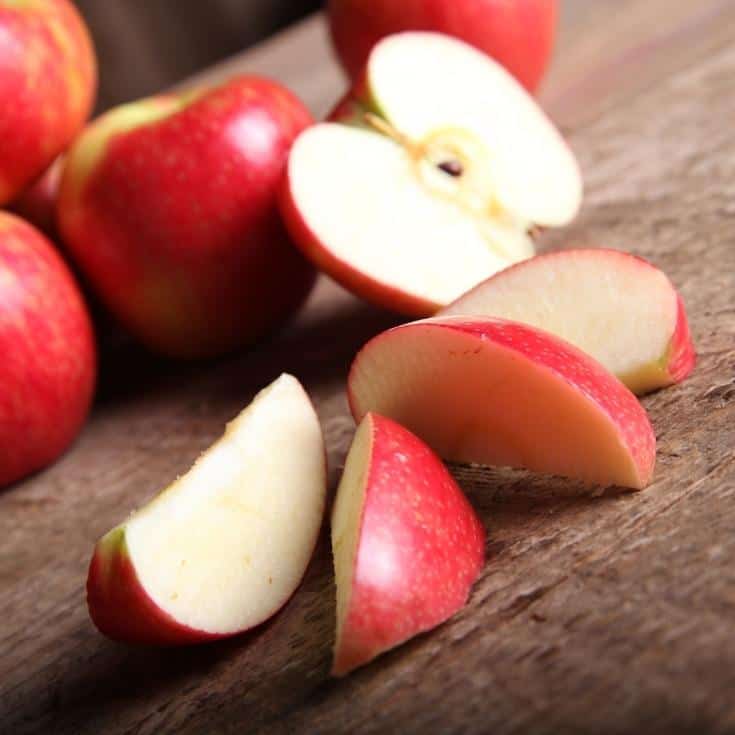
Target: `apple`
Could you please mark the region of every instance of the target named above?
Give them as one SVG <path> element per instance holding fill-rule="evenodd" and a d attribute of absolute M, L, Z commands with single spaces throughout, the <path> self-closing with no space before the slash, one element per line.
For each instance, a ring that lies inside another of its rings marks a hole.
<path fill-rule="evenodd" d="M 0 140 L 4 142 L 0 146 L 0 206 L 8 203 L 37 178 L 68 145 L 83 126 L 91 111 L 96 90 L 96 61 L 89 33 L 82 18 L 69 0 L 0 0 Z"/>
<path fill-rule="evenodd" d="M 84 301 L 71 273 L 47 239 L 32 226 L 16 216 L 0 211 L 0 369 L 0 487 L 10 484 L 48 465 L 66 450 L 80 431 L 88 412 L 93 395 L 96 375 L 96 351 L 92 326 Z"/>
<path fill-rule="evenodd" d="M 56 224 L 56 207 L 63 163 L 63 157 L 59 156 L 43 174 L 20 194 L 13 202 L 11 206 L 11 210 L 35 226 L 52 239 L 59 239 Z"/>
<path fill-rule="evenodd" d="M 421 440 L 388 418 L 368 412 L 360 424 L 350 449 L 332 513 L 332 540 L 337 592 L 337 629 L 332 674 L 343 675 L 414 636 L 444 622 L 465 604 L 472 586 L 481 571 L 484 555 L 484 531 L 482 523 L 441 461 Z"/>
<path fill-rule="evenodd" d="M 251 404 L 229 424 L 224 435 L 202 455 L 190 471 L 100 539 L 95 548 L 87 579 L 87 599 L 90 616 L 100 631 L 112 639 L 155 645 L 174 645 L 209 641 L 242 632 L 268 619 L 286 603 L 300 583 L 314 549 L 325 506 L 326 486 L 325 450 L 319 422 L 309 398 L 295 377 L 284 374 L 257 395 Z"/>
<path fill-rule="evenodd" d="M 376 42 L 384 36 L 409 30 L 436 31 L 457 37 L 473 45 L 495 59 L 511 72 L 530 92 L 536 89 L 548 65 L 553 47 L 557 13 L 557 0 L 400 0 L 329 0 L 327 5 L 330 33 L 336 52 L 348 74 L 354 78 L 359 74 Z"/>
<path fill-rule="evenodd" d="M 441 34 L 412 32 L 394 35 L 379 42 L 370 54 L 365 75 L 332 114 L 332 121 L 311 127 L 298 137 L 289 156 L 287 174 L 281 194 L 281 211 L 295 243 L 323 270 L 357 294 L 377 304 L 415 316 L 431 315 L 495 272 L 535 254 L 530 233 L 534 227 L 564 225 L 574 217 L 580 205 L 582 186 L 576 159 L 555 128 L 521 86 L 496 62 L 467 44 Z"/>
<path fill-rule="evenodd" d="M 500 319 L 458 316 L 433 318 L 401 325 L 376 336 L 356 355 L 348 379 L 349 404 L 357 422 L 369 412 L 376 412 L 396 420 L 425 441 L 445 460 L 517 467 L 574 478 L 592 483 L 642 489 L 651 481 L 655 460 L 655 437 L 646 413 L 633 394 L 614 376 L 592 358 L 557 337 L 525 324 Z"/>
<path fill-rule="evenodd" d="M 315 269 L 291 244 L 278 216 L 277 193 L 291 142 L 312 120 L 302 103 L 280 84 L 256 77 L 241 76 L 210 90 L 156 97 L 116 108 L 94 121 L 77 140 L 66 158 L 58 199 L 58 225 L 67 249 L 100 299 L 128 330 L 152 350 L 174 357 L 195 358 L 222 354 L 250 344 L 290 316 L 304 302 L 315 280 Z"/>
<path fill-rule="evenodd" d="M 493 276 L 442 310 L 441 315 L 467 315 L 501 317 L 534 325 L 565 339 L 593 357 L 636 393 L 641 394 L 682 380 L 693 370 L 695 355 L 682 299 L 664 273 L 643 259 L 624 252 L 606 249 L 579 249 L 560 251 L 538 256 L 513 266 Z"/>

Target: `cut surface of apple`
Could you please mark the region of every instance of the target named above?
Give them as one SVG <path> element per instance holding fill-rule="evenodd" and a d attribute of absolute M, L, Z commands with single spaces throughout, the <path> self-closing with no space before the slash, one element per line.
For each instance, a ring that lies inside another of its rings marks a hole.
<path fill-rule="evenodd" d="M 337 625 L 333 674 L 342 675 L 404 641 L 445 621 L 465 604 L 471 587 L 481 570 L 484 556 L 484 527 L 439 458 L 415 436 L 392 420 L 370 413 L 361 422 L 350 449 L 332 513 L 332 538 L 337 590 Z"/>
<path fill-rule="evenodd" d="M 112 638 L 142 643 L 171 644 L 198 642 L 242 632 L 264 621 L 282 607 L 299 584 L 311 556 L 323 516 L 326 491 L 325 451 L 320 426 L 308 396 L 295 378 L 285 374 L 257 395 L 252 403 L 229 425 L 223 437 L 201 456 L 192 469 L 98 542 L 90 567 L 87 588 L 89 611 L 98 629 Z"/>
<path fill-rule="evenodd" d="M 561 337 L 595 358 L 633 391 L 639 394 L 683 380 L 693 369 L 695 356 L 683 302 L 664 273 L 646 261 L 630 254 L 610 249 L 576 249 L 539 255 L 500 272 L 474 288 L 441 311 L 439 315 L 467 315 L 501 317 L 530 324 Z"/>
<path fill-rule="evenodd" d="M 395 327 L 373 338 L 357 355 L 350 371 L 348 390 L 352 413 L 358 422 L 370 411 L 391 417 L 422 438 L 446 460 L 517 467 L 579 479 L 591 483 L 642 489 L 650 482 L 655 462 L 655 437 L 646 413 L 633 394 L 616 378 L 592 358 L 557 337 L 527 325 L 500 319 L 458 316 L 428 319 Z"/>
<path fill-rule="evenodd" d="M 535 250 L 528 231 L 535 225 L 564 225 L 576 215 L 581 199 L 581 176 L 574 156 L 548 118 L 514 78 L 492 59 L 461 41 L 437 33 L 407 32 L 385 38 L 373 48 L 363 78 L 332 115 L 332 121 L 309 128 L 299 136 L 290 154 L 281 208 L 295 242 L 324 270 L 357 293 L 381 305 L 419 316 L 432 313 L 499 269 L 531 256 Z"/>

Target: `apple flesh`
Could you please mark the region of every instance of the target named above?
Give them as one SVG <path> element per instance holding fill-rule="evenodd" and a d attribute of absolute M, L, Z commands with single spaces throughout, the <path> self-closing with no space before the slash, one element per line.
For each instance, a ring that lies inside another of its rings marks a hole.
<path fill-rule="evenodd" d="M 152 350 L 175 357 L 194 358 L 218 355 L 248 345 L 287 319 L 304 302 L 314 282 L 315 270 L 291 244 L 278 216 L 277 193 L 291 142 L 311 121 L 308 111 L 287 89 L 265 79 L 243 76 L 208 91 L 152 98 L 117 108 L 95 121 L 79 138 L 66 158 L 58 200 L 58 224 L 67 249 L 100 299 L 128 330 Z"/>
<path fill-rule="evenodd" d="M 319 423 L 308 396 L 295 378 L 284 374 L 262 392 L 228 427 L 224 436 L 203 454 L 191 470 L 98 541 L 89 569 L 87 595 L 90 616 L 100 631 L 111 638 L 136 643 L 171 645 L 202 642 L 232 635 L 256 626 L 280 610 L 298 586 L 313 552 L 323 515 L 326 491 L 325 451 Z"/>
<path fill-rule="evenodd" d="M 326 123 L 313 126 L 298 137 L 290 153 L 280 204 L 285 223 L 296 243 L 323 270 L 357 294 L 384 307 L 419 316 L 431 314 L 495 272 L 534 254 L 530 232 L 535 225 L 552 226 L 567 224 L 575 215 L 581 202 L 581 178 L 575 158 L 549 120 L 517 82 L 497 63 L 463 42 L 436 33 L 403 33 L 381 40 L 371 52 L 364 75 Z"/>
<path fill-rule="evenodd" d="M 548 65 L 553 47 L 557 13 L 557 0 L 402 0 L 398 2 L 391 0 L 329 0 L 327 5 L 330 33 L 336 52 L 345 69 L 352 78 L 359 75 L 375 42 L 388 35 L 409 30 L 435 31 L 458 37 L 488 54 L 510 71 L 530 92 L 536 89 Z"/>
<path fill-rule="evenodd" d="M 8 485 L 50 464 L 69 446 L 81 429 L 92 401 L 96 375 L 96 350 L 91 322 L 81 293 L 70 271 L 48 240 L 32 226 L 16 216 L 0 211 L 0 366 L 0 487 Z"/>
<path fill-rule="evenodd" d="M 531 326 L 499 319 L 468 317 L 438 317 L 395 327 L 373 338 L 356 356 L 347 382 L 351 410 L 357 422 L 371 411 L 393 418 L 425 441 L 446 460 L 517 467 L 579 479 L 591 483 L 642 489 L 651 481 L 655 459 L 655 437 L 647 415 L 633 394 L 616 378 L 592 358 L 566 342 Z"/>
<path fill-rule="evenodd" d="M 683 380 L 693 369 L 695 356 L 683 302 L 666 275 L 643 259 L 623 252 L 605 249 L 580 249 L 561 251 L 538 256 L 502 271 L 476 287 L 443 310 L 440 315 L 464 315 L 500 317 L 533 325 L 565 339 L 593 357 L 636 393 L 641 394 Z"/>
<path fill-rule="evenodd" d="M 65 149 L 83 126 L 92 108 L 96 87 L 96 62 L 89 34 L 82 18 L 69 0 L 0 0 L 0 137 L 0 206 L 8 203 L 43 173 L 57 155 Z"/>
<path fill-rule="evenodd" d="M 479 519 L 438 457 L 420 440 L 395 422 L 375 414 L 367 414 L 358 428 L 346 462 L 332 514 L 332 539 L 337 591 L 337 630 L 332 674 L 343 675 L 414 636 L 444 622 L 465 604 L 472 586 L 481 571 L 484 554 L 484 529 Z"/>

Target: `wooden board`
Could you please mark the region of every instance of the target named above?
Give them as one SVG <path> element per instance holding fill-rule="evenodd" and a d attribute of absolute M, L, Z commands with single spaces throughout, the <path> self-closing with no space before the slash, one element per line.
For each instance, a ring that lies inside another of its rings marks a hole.
<path fill-rule="evenodd" d="M 325 279 L 294 325 L 248 354 L 207 365 L 180 367 L 125 348 L 107 355 L 98 406 L 76 446 L 56 466 L 0 495 L 0 732 L 17 733 L 347 732 L 722 733 L 735 731 L 735 108 L 735 3 L 711 0 L 569 0 L 564 8 L 557 58 L 541 98 L 566 131 L 583 164 L 587 192 L 582 214 L 570 229 L 548 237 L 545 246 L 600 245 L 633 250 L 665 269 L 685 297 L 700 358 L 695 373 L 685 384 L 645 398 L 660 443 L 654 484 L 642 494 L 579 495 L 567 482 L 505 470 L 455 470 L 488 527 L 487 565 L 467 607 L 445 626 L 412 642 L 343 681 L 327 679 L 334 623 L 334 589 L 327 538 L 323 536 L 302 587 L 281 614 L 258 630 L 237 639 L 194 649 L 139 650 L 112 643 L 98 635 L 87 618 L 84 597 L 86 568 L 95 539 L 184 469 L 261 386 L 285 369 L 299 375 L 315 398 L 328 440 L 331 487 L 335 485 L 353 429 L 342 390 L 347 366 L 361 342 L 397 319 L 359 302 Z M 341 93 L 342 78 L 328 55 L 321 19 L 315 17 L 270 43 L 204 75 L 206 81 L 243 69 L 277 76 L 300 93 L 319 114 Z"/>

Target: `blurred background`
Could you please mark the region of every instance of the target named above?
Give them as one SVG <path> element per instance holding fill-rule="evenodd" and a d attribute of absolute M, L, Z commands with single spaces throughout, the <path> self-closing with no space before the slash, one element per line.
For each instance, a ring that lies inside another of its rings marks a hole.
<path fill-rule="evenodd" d="M 97 104 L 97 111 L 161 90 L 200 69 L 246 48 L 320 7 L 320 0 L 74 0 L 86 19 L 94 38 L 100 66 L 100 86 Z"/>

